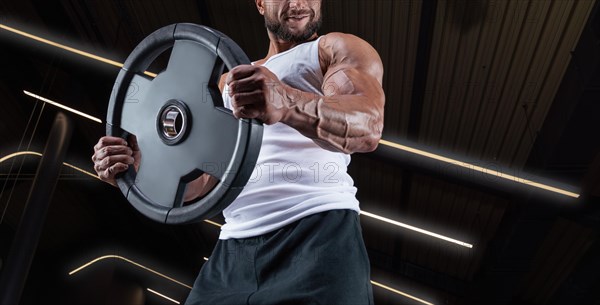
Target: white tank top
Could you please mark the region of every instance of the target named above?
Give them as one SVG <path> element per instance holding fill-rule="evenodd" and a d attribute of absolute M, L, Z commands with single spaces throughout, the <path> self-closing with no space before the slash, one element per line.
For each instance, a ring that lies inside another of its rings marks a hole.
<path fill-rule="evenodd" d="M 325 211 L 339 209 L 350 209 L 359 212 L 359 203 L 355 196 L 356 192 L 352 179 L 347 173 L 347 167 L 350 162 L 350 155 L 325 150 L 291 127 L 282 123 L 277 123 L 272 125 L 264 125 L 262 145 L 256 166 L 251 177 L 244 189 L 235 201 L 223 211 L 226 223 L 221 228 L 220 239 L 252 237 L 270 232 L 309 215 Z M 283 83 L 303 91 L 323 95 L 321 88 L 323 77 L 319 61 L 318 39 L 297 46 L 287 51 L 272 56 L 263 65 L 275 74 Z M 231 100 L 227 94 L 223 94 L 224 105 L 231 109 Z"/>

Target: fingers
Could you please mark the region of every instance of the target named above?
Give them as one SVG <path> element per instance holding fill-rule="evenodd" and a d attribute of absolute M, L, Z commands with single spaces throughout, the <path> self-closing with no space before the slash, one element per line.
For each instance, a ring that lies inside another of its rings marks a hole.
<path fill-rule="evenodd" d="M 258 90 L 254 90 L 256 91 L 245 93 L 236 93 L 232 98 L 232 108 L 234 116 L 239 119 L 240 118 L 254 119 L 260 117 L 264 111 L 262 111 L 263 107 L 263 103 L 260 102 L 263 100 L 263 93 Z"/>
<path fill-rule="evenodd" d="M 241 107 L 251 105 L 256 105 L 260 107 L 263 102 L 264 104 L 264 93 L 259 90 L 255 90 L 251 92 L 244 92 L 236 93 L 232 95 L 232 107 Z"/>
<path fill-rule="evenodd" d="M 233 110 L 233 114 L 237 119 L 244 118 L 251 119 L 260 118 L 262 114 L 262 112 L 261 111 L 250 106 L 245 106 L 241 107 L 234 107 Z"/>
<path fill-rule="evenodd" d="M 249 77 L 237 80 L 234 80 L 229 83 L 229 88 L 228 92 L 230 96 L 236 93 L 247 92 L 251 92 L 255 90 L 263 90 L 272 89 L 278 83 L 268 79 L 263 75 L 254 75 Z"/>
<path fill-rule="evenodd" d="M 239 65 L 229 71 L 226 81 L 227 85 L 229 85 L 232 81 L 242 79 L 250 76 L 254 74 L 257 69 L 257 67 L 252 65 Z"/>
<path fill-rule="evenodd" d="M 266 68 L 261 66 L 257 66 L 241 65 L 231 70 L 228 75 L 227 82 L 229 89 L 228 95 L 232 98 L 233 113 L 236 118 L 260 119 L 263 123 L 270 125 L 279 122 L 284 116 L 286 110 L 285 105 L 286 104 L 284 90 L 284 86 L 276 76 Z"/>
<path fill-rule="evenodd" d="M 100 150 L 102 147 L 114 145 L 123 145 L 127 146 L 127 142 L 123 139 L 119 137 L 115 137 L 105 136 L 101 138 L 100 138 L 98 142 L 94 147 L 94 151 Z"/>
<path fill-rule="evenodd" d="M 98 172 L 98 176 L 104 181 L 108 182 L 114 185 L 115 185 L 115 176 L 118 174 L 127 170 L 129 166 L 126 164 L 122 163 L 118 162 L 120 163 L 116 163 L 102 171 Z"/>
<path fill-rule="evenodd" d="M 134 164 L 135 160 L 133 156 L 135 150 L 128 146 L 127 141 L 119 137 L 114 137 L 106 136 L 99 139 L 98 143 L 94 147 L 94 153 L 91 160 L 94 162 L 94 168 L 100 179 L 113 185 L 116 185 L 114 178 L 118 174 L 127 170 L 130 164 Z M 134 141 L 137 148 L 137 145 L 136 137 L 129 138 L 129 139 Z M 139 157 L 139 149 L 137 153 Z"/>
<path fill-rule="evenodd" d="M 111 156 L 108 156 L 102 159 L 95 162 L 94 167 L 95 171 L 99 174 L 104 171 L 112 167 L 118 163 L 121 163 L 126 165 L 133 164 L 135 160 L 132 156 L 126 155 L 115 155 Z"/>
<path fill-rule="evenodd" d="M 140 164 L 141 156 L 140 148 L 139 148 L 136 136 L 132 135 L 128 136 L 128 141 L 133 152 L 132 156 L 133 156 L 135 161 L 133 162 L 136 172 L 138 169 Z"/>
<path fill-rule="evenodd" d="M 238 93 L 251 92 L 258 90 L 269 91 L 274 90 L 276 86 L 280 85 L 280 81 L 267 69 L 263 67 L 257 67 L 251 66 L 252 70 L 250 71 L 233 71 L 233 75 L 228 81 L 228 92 L 230 96 Z M 235 68 L 241 67 L 239 66 Z"/>
<path fill-rule="evenodd" d="M 133 151 L 130 147 L 121 145 L 115 145 L 111 146 L 107 146 L 100 148 L 102 149 L 97 150 L 93 157 L 93 161 L 105 159 L 106 157 L 114 155 L 132 155 Z"/>
<path fill-rule="evenodd" d="M 245 79 L 232 81 L 228 86 L 229 86 L 228 91 L 229 96 L 232 96 L 237 93 L 247 92 L 255 90 L 257 86 L 256 82 L 251 78 L 247 78 Z"/>

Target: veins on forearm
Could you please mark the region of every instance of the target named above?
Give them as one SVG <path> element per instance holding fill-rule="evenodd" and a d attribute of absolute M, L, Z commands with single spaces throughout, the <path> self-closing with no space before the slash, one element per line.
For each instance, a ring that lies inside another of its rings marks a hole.
<path fill-rule="evenodd" d="M 340 95 L 322 96 L 293 89 L 294 102 L 290 104 L 289 114 L 286 118 L 285 123 L 296 129 L 304 135 L 312 139 L 320 146 L 328 150 L 347 153 L 371 151 L 378 141 L 381 133 L 381 119 L 378 111 L 372 107 L 367 97 L 360 95 Z"/>

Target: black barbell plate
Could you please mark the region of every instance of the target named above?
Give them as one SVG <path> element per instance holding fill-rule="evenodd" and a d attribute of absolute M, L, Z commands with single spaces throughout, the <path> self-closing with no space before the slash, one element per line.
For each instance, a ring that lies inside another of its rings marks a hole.
<path fill-rule="evenodd" d="M 224 108 L 217 85 L 224 68 L 231 69 L 239 64 L 250 64 L 248 58 L 235 43 L 218 31 L 202 26 L 190 24 L 176 24 L 159 29 L 139 44 L 128 58 L 116 81 L 107 117 L 107 134 L 125 137 L 130 133 L 137 135 L 142 155 L 140 169 L 137 173 L 130 168 L 123 177 L 117 179 L 120 188 L 134 207 L 153 220 L 170 223 L 185 223 L 199 221 L 219 213 L 240 193 L 251 174 L 259 152 L 262 139 L 262 124 L 255 120 L 236 120 L 230 110 Z M 157 118 L 167 101 L 177 100 L 190 110 L 191 118 L 188 132 L 190 136 L 179 142 L 167 142 L 158 135 Z M 203 169 L 221 180 L 205 198 L 189 206 L 181 207 L 185 184 L 201 174 Z M 167 69 L 152 80 L 142 75 L 154 59 L 169 47 L 173 47 Z M 139 84 L 140 102 L 130 99 Z M 163 162 L 165 158 L 178 161 Z M 207 163 L 213 165 L 210 171 Z"/>

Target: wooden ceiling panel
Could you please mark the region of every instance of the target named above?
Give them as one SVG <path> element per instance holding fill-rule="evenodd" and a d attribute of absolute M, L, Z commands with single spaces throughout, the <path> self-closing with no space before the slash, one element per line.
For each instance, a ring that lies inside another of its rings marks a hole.
<path fill-rule="evenodd" d="M 422 143 L 488 161 L 496 161 L 505 166 L 522 167 L 529 154 L 534 139 L 552 102 L 559 83 L 570 60 L 570 52 L 576 43 L 591 9 L 592 1 L 480 1 L 481 5 L 486 7 L 484 16 L 477 23 L 469 23 L 474 17 L 466 14 L 473 12 L 464 1 L 453 2 L 443 1 L 438 2 L 436 22 L 429 72 L 420 139 Z"/>

